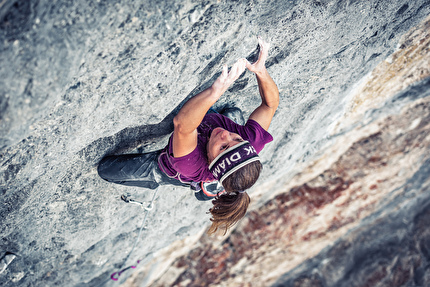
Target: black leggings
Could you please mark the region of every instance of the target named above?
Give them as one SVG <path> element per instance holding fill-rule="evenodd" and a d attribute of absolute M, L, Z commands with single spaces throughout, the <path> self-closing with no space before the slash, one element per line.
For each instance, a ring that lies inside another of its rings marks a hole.
<path fill-rule="evenodd" d="M 153 152 L 140 154 L 135 154 L 115 155 L 104 157 L 99 164 L 98 169 L 98 173 L 100 177 L 109 182 L 130 186 L 137 186 L 151 189 L 155 189 L 159 186 L 169 184 L 179 186 L 189 186 L 189 185 L 182 183 L 178 180 L 169 177 L 160 170 L 158 166 L 158 157 L 161 151 L 157 151 Z"/>

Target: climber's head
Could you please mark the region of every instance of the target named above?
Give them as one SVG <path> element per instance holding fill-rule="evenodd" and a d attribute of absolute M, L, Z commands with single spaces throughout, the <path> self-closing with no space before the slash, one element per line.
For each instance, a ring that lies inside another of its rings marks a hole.
<path fill-rule="evenodd" d="M 219 228 L 224 229 L 224 233 L 233 225 L 244 216 L 251 200 L 245 190 L 249 189 L 257 180 L 260 174 L 262 167 L 259 157 L 253 146 L 248 141 L 244 141 L 239 135 L 217 128 L 211 133 L 215 138 L 209 140 L 208 147 L 208 155 L 210 162 L 209 169 L 216 179 L 222 184 L 227 192 L 219 196 L 213 201 L 214 207 L 210 209 L 212 225 L 208 233 L 213 233 Z"/>
<path fill-rule="evenodd" d="M 227 191 L 234 192 L 238 192 L 243 191 L 251 187 L 257 180 L 261 169 L 261 165 L 259 157 L 253 146 L 248 141 L 244 141 L 240 135 L 228 131 L 219 127 L 213 130 L 207 145 L 207 151 L 209 162 L 209 170 L 213 175 L 224 187 Z"/>

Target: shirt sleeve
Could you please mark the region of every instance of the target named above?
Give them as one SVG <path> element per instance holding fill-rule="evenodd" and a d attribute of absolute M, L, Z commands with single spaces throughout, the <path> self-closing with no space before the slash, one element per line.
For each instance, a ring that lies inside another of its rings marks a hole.
<path fill-rule="evenodd" d="M 258 153 L 263 149 L 266 144 L 272 141 L 273 141 L 273 139 L 272 135 L 263 128 L 255 121 L 251 119 L 246 123 L 245 128 L 245 135 L 246 136 L 241 135 L 243 138 L 246 137 L 246 140 L 248 140 Z"/>
<path fill-rule="evenodd" d="M 203 152 L 198 145 L 190 154 L 180 157 L 172 158 L 173 166 L 181 175 L 191 179 L 200 178 L 206 170 L 208 165 L 207 160 Z"/>

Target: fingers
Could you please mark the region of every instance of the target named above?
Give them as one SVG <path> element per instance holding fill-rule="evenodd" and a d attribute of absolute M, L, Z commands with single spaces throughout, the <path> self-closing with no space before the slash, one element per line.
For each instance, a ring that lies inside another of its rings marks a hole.
<path fill-rule="evenodd" d="M 259 56 L 256 62 L 255 62 L 251 64 L 250 62 L 246 61 L 246 68 L 252 72 L 256 73 L 265 69 L 265 63 L 267 59 L 270 46 L 270 44 L 269 43 L 264 41 L 260 36 L 258 36 L 258 40 L 260 49 Z"/>
<path fill-rule="evenodd" d="M 227 76 L 228 72 L 228 66 L 227 65 L 223 65 L 223 68 L 222 75 Z"/>
<path fill-rule="evenodd" d="M 229 73 L 226 65 L 223 66 L 223 70 L 222 74 L 223 76 L 227 76 L 228 74 L 228 78 L 233 78 L 237 75 L 239 76 L 243 73 L 246 68 L 252 71 L 255 70 L 255 66 L 259 65 L 260 64 L 264 65 L 265 61 L 267 60 L 269 48 L 270 48 L 270 43 L 267 42 L 263 40 L 261 36 L 258 36 L 258 40 L 260 48 L 259 58 L 256 62 L 252 64 L 244 58 L 239 59 L 236 63 L 235 61 Z"/>
<path fill-rule="evenodd" d="M 237 65 L 237 71 L 239 75 L 239 76 L 245 71 L 246 65 L 247 60 L 243 58 L 239 59 L 235 64 Z"/>
<path fill-rule="evenodd" d="M 268 51 L 270 47 L 270 43 L 263 40 L 261 36 L 258 36 L 258 40 L 260 47 L 261 50 L 265 50 Z"/>
<path fill-rule="evenodd" d="M 222 73 L 220 77 L 220 79 L 226 79 L 228 75 L 228 69 L 227 65 L 223 65 L 223 68 Z"/>
<path fill-rule="evenodd" d="M 270 47 L 270 43 L 264 41 L 261 37 L 262 36 L 258 36 L 258 40 L 260 47 L 260 52 L 258 61 L 263 61 L 264 63 L 268 56 L 268 52 Z"/>
<path fill-rule="evenodd" d="M 264 41 L 261 36 L 258 36 L 257 38 L 259 43 L 260 49 L 261 51 L 263 44 L 264 46 Z"/>
<path fill-rule="evenodd" d="M 270 45 L 269 43 L 264 41 L 261 37 L 258 37 L 258 40 L 260 48 L 260 52 L 258 60 L 252 64 L 244 58 L 242 58 L 235 62 L 229 72 L 227 65 L 224 65 L 221 74 L 212 86 L 216 90 L 221 91 L 221 94 L 225 92 L 230 85 L 240 77 L 240 76 L 246 69 L 257 74 L 265 70 L 265 62 L 267 58 Z"/>
<path fill-rule="evenodd" d="M 233 81 L 235 81 L 245 70 L 247 62 L 246 59 L 239 59 L 232 67 L 229 73 L 229 74 L 228 78 L 232 80 Z"/>

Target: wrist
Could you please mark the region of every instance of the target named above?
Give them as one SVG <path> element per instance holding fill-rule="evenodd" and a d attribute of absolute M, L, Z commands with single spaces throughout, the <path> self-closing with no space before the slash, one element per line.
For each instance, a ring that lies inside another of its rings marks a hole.
<path fill-rule="evenodd" d="M 211 94 L 211 96 L 212 96 L 218 99 L 225 91 L 222 87 L 218 86 L 213 84 L 209 89 Z"/>
<path fill-rule="evenodd" d="M 261 78 L 268 77 L 269 75 L 269 74 L 266 68 L 265 67 L 262 69 L 258 70 L 254 72 L 257 77 Z"/>

